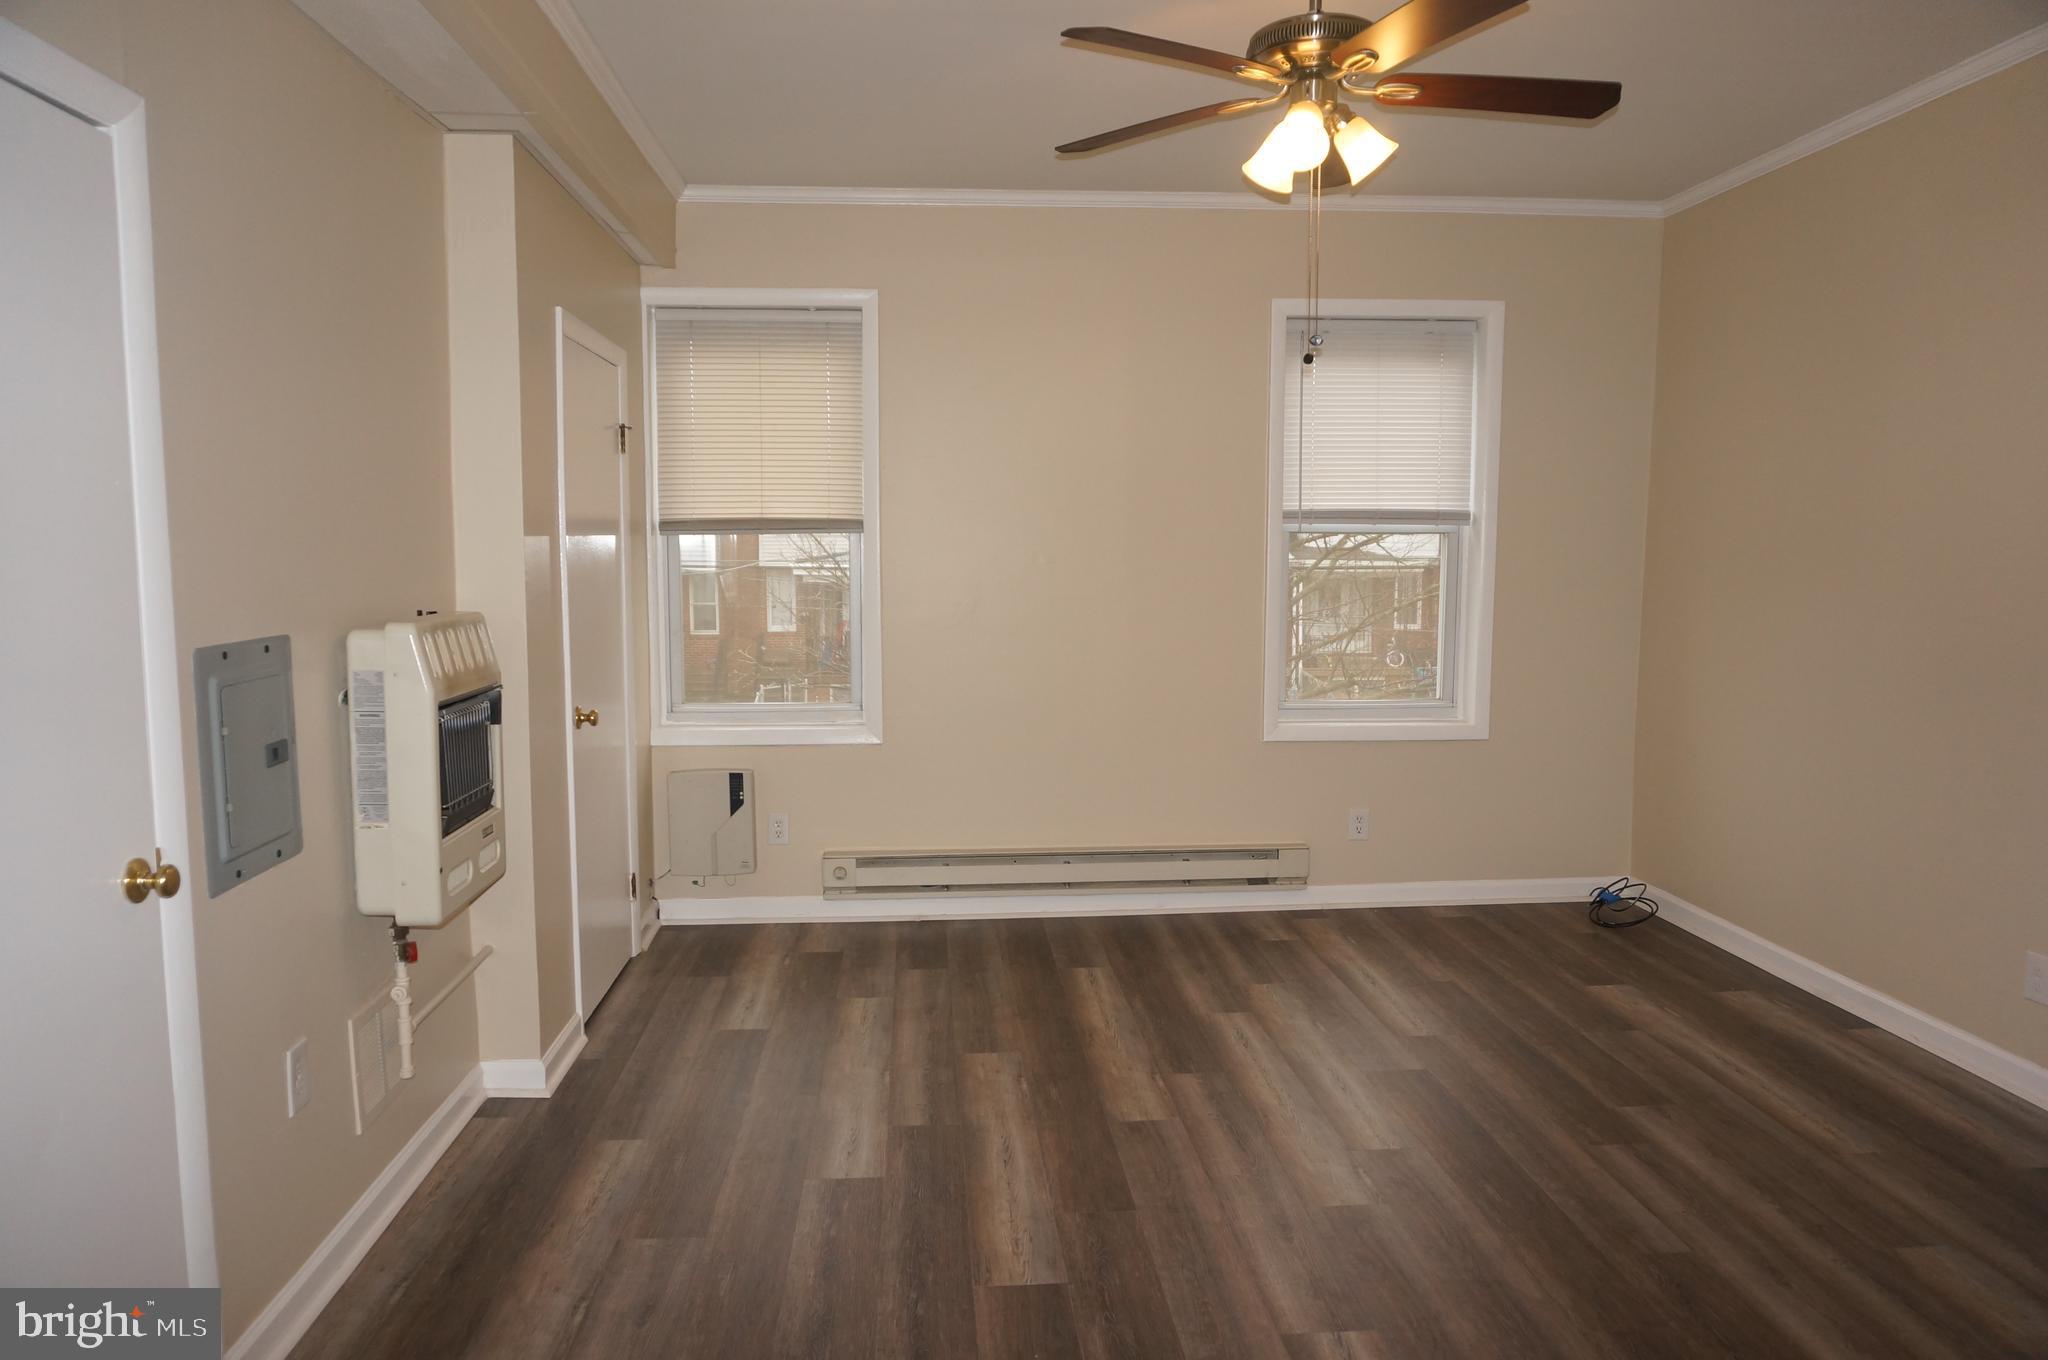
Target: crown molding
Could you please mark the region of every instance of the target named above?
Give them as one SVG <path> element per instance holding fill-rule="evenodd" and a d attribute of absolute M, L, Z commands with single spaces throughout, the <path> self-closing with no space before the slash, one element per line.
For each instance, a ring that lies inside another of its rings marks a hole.
<path fill-rule="evenodd" d="M 542 11 L 670 194 L 680 198 L 686 183 L 634 102 L 569 0 L 534 0 L 538 8 Z"/>
<path fill-rule="evenodd" d="M 1897 117 L 1927 103 L 1993 75 L 2048 50 L 2048 22 L 2002 42 L 1936 74 L 1664 200 L 1658 210 L 1663 217 L 1678 213 Z"/>
<path fill-rule="evenodd" d="M 1284 211 L 1290 206 L 1249 191 L 1237 192 L 1050 190 L 765 186 L 689 184 L 679 197 L 683 204 L 832 205 L 1040 208 L 1119 208 Z M 1657 202 L 1498 197 L 1400 196 L 1325 197 L 1324 211 L 1525 215 L 1655 219 L 1663 213 Z"/>

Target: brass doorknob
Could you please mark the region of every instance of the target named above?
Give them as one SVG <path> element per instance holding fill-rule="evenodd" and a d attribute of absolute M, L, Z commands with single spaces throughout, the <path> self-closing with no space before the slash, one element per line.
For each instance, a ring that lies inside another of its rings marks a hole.
<path fill-rule="evenodd" d="M 599 722 L 599 713 L 593 709 L 587 710 L 580 707 L 574 707 L 574 726 L 578 729 L 587 726 L 596 726 Z"/>
<path fill-rule="evenodd" d="M 142 903 L 153 890 L 162 898 L 175 897 L 182 883 L 180 872 L 176 866 L 163 864 L 159 848 L 155 868 L 146 859 L 134 858 L 127 863 L 123 877 L 119 881 L 130 903 Z"/>

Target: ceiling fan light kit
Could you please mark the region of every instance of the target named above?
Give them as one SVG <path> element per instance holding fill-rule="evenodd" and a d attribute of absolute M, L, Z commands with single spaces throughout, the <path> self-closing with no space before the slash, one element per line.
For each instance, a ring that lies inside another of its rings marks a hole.
<path fill-rule="evenodd" d="M 1293 175 L 1313 170 L 1328 157 L 1332 140 L 1326 126 L 1327 113 L 1319 104 L 1304 98 L 1293 105 L 1267 136 L 1253 157 L 1245 163 L 1244 173 L 1255 182 L 1283 193 L 1291 191 Z"/>
<path fill-rule="evenodd" d="M 1333 178 L 1355 186 L 1381 166 L 1399 146 L 1341 103 L 1324 98 L 1320 81 L 1310 81 L 1309 96 L 1295 103 L 1242 168 L 1245 177 L 1261 188 L 1284 197 L 1292 194 L 1295 176 L 1323 168 L 1325 181 Z"/>
<path fill-rule="evenodd" d="M 1138 123 L 1055 148 L 1063 155 L 1091 151 L 1206 120 L 1286 101 L 1287 112 L 1242 169 L 1248 180 L 1277 195 L 1292 195 L 1295 175 L 1310 172 L 1312 194 L 1332 177 L 1355 186 L 1386 162 L 1398 145 L 1338 100 L 1340 91 L 1369 98 L 1383 107 L 1468 110 L 1592 120 L 1619 104 L 1620 86 L 1615 82 L 1421 73 L 1386 80 L 1394 69 L 1522 4 L 1525 0 L 1410 0 L 1379 20 L 1321 10 L 1321 0 L 1313 0 L 1310 12 L 1272 21 L 1253 33 L 1243 57 L 1114 28 L 1070 27 L 1063 38 L 1194 66 L 1257 84 L 1266 92 L 1259 97 L 1226 101 Z"/>

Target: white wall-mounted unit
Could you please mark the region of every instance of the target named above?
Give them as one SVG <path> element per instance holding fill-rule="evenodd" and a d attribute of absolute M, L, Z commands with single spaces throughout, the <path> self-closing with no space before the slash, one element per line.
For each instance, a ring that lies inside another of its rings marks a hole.
<path fill-rule="evenodd" d="M 1238 846 L 1109 848 L 936 852 L 832 852 L 822 857 L 823 889 L 827 897 L 888 897 L 957 892 L 975 894 L 1107 892 L 1182 889 L 1303 886 L 1308 877 L 1308 847 L 1299 843 Z"/>
<path fill-rule="evenodd" d="M 357 907 L 364 915 L 392 917 L 397 926 L 439 927 L 469 905 L 505 873 L 504 821 L 500 788 L 502 691 L 499 665 L 482 615 L 451 612 L 350 632 L 347 645 Z"/>
<path fill-rule="evenodd" d="M 695 879 L 753 873 L 757 863 L 751 770 L 673 770 L 666 778 L 668 874 Z"/>

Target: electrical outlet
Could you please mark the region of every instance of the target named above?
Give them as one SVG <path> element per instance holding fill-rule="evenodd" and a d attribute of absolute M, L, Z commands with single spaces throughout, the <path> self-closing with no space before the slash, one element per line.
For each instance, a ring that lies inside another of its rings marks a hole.
<path fill-rule="evenodd" d="M 2027 963 L 2024 993 L 2027 999 L 2048 1006 L 2048 953 L 2029 951 L 2026 956 Z"/>
<path fill-rule="evenodd" d="M 310 1102 L 311 1094 L 310 1073 L 307 1054 L 307 1039 L 301 1038 L 288 1049 L 285 1056 L 287 1084 L 287 1117 L 294 1117 Z"/>
<path fill-rule="evenodd" d="M 788 813 L 784 812 L 769 812 L 767 820 L 767 842 L 772 845 L 789 845 L 790 826 Z"/>
<path fill-rule="evenodd" d="M 1347 838 L 1354 841 L 1363 841 L 1368 839 L 1368 808 L 1354 808 L 1349 811 L 1347 826 Z"/>

